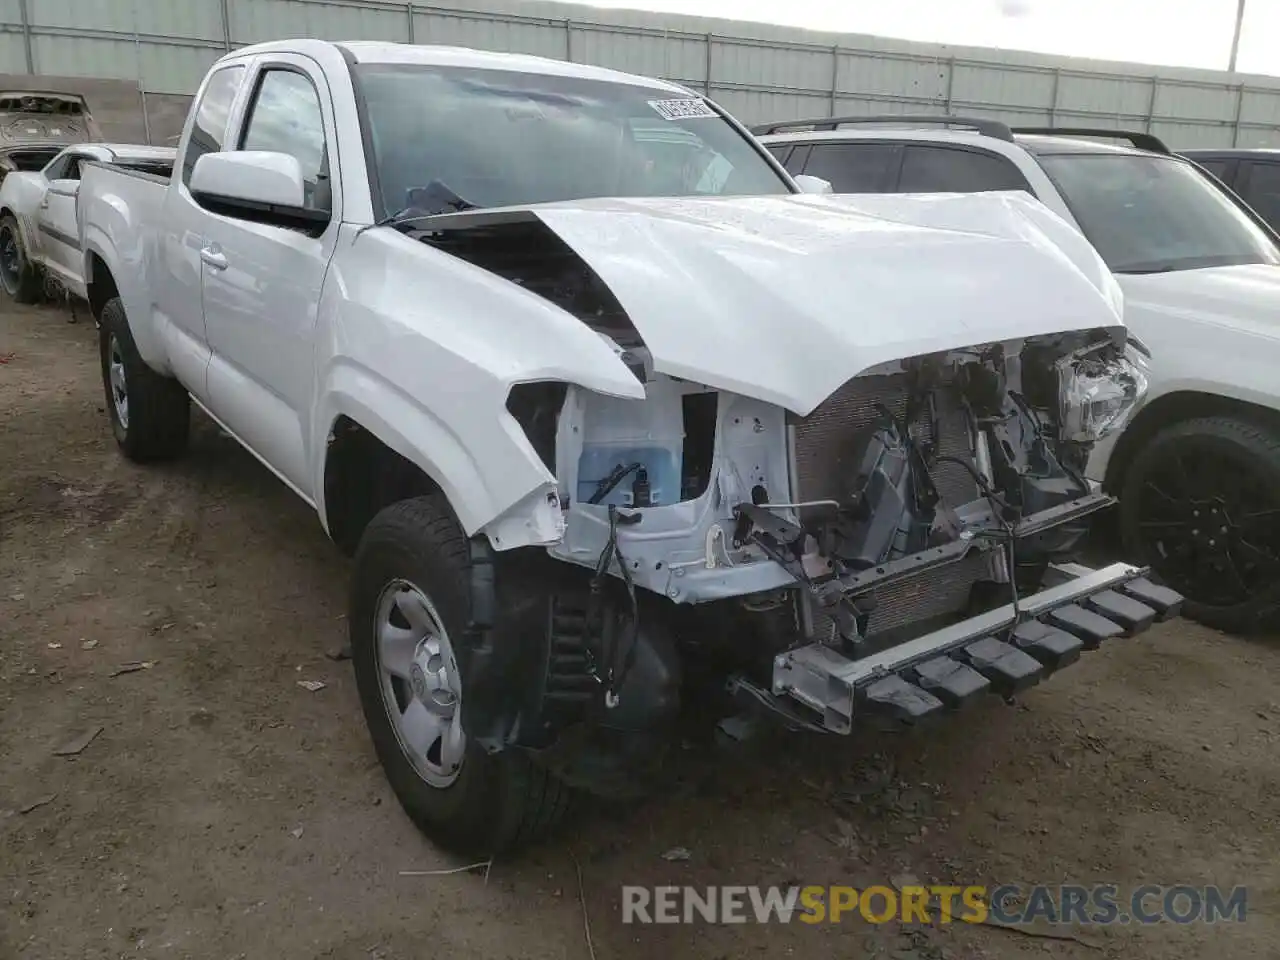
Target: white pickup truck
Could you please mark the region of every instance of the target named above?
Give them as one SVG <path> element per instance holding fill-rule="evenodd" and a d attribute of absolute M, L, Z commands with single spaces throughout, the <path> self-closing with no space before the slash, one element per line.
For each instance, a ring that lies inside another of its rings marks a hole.
<path fill-rule="evenodd" d="M 76 143 L 57 152 L 40 170 L 10 172 L 0 185 L 0 285 L 6 294 L 20 303 L 36 302 L 52 282 L 80 300 L 86 296 L 75 204 L 84 163 L 109 163 L 124 168 L 166 176 L 171 172 L 176 151 L 172 148 L 112 143 Z"/>
<path fill-rule="evenodd" d="M 433 838 L 456 849 L 491 851 L 529 840 L 556 822 L 575 792 L 625 796 L 657 784 L 673 726 L 691 703 L 733 737 L 767 717 L 798 731 L 849 734 L 871 719 L 897 725 L 941 717 L 985 691 L 1010 696 L 1102 644 L 1177 613 L 1182 599 L 1124 563 L 1091 571 L 1068 559 L 1088 515 L 1113 502 L 1081 475 L 1093 442 L 1120 428 L 1145 391 L 1144 361 L 1126 337 L 1117 285 L 1091 245 L 1039 202 L 1017 193 L 941 198 L 808 196 L 770 155 L 715 103 L 677 85 L 581 65 L 458 49 L 302 40 L 244 47 L 214 64 L 192 104 L 171 182 L 101 163 L 86 170 L 77 208 L 89 298 L 101 320 L 102 371 L 111 425 L 125 454 L 139 461 L 179 455 L 188 441 L 189 397 L 305 500 L 336 544 L 354 555 L 349 620 L 358 689 L 377 754 L 404 808 Z"/>

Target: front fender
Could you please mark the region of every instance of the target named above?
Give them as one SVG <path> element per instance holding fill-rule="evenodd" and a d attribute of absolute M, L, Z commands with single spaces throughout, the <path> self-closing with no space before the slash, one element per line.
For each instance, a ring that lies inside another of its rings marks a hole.
<path fill-rule="evenodd" d="M 0 188 L 0 209 L 12 214 L 17 224 L 21 238 L 25 248 L 33 259 L 39 259 L 42 255 L 39 235 L 34 219 L 40 200 L 43 196 L 46 188 L 32 178 L 31 174 L 20 172 L 13 172 L 6 176 Z"/>
<path fill-rule="evenodd" d="M 562 533 L 562 525 L 537 524 L 522 536 L 502 519 L 514 506 L 528 507 L 531 517 L 546 511 L 538 508 L 555 490 L 555 478 L 543 464 L 516 421 L 504 409 L 477 414 L 464 439 L 438 417 L 373 370 L 345 361 L 333 364 L 325 380 L 317 412 L 312 449 L 318 452 L 313 470 L 314 489 L 323 490 L 328 442 L 338 418 L 345 415 L 420 469 L 442 489 L 468 537 L 492 525 L 510 532 L 493 538 L 497 548 L 556 542 Z M 324 497 L 318 503 L 321 521 L 329 529 Z"/>
<path fill-rule="evenodd" d="M 643 400 L 645 388 L 604 339 L 572 315 L 514 283 L 395 232 L 373 230 L 355 237 L 353 229 L 340 239 L 321 300 L 316 341 L 317 380 L 309 435 L 316 490 L 322 489 L 328 441 L 337 417 L 346 415 L 426 473 L 443 490 L 467 535 L 486 534 L 497 549 L 558 542 L 564 529 L 553 477 L 506 406 L 511 387 L 525 382 L 566 382 L 612 396 Z"/>
<path fill-rule="evenodd" d="M 1212 322 L 1177 311 L 1159 310 L 1141 304 L 1128 310 L 1132 319 L 1128 326 L 1153 351 L 1149 363 L 1150 390 L 1124 430 L 1099 442 L 1091 452 L 1086 472 L 1090 480 L 1104 481 L 1116 450 L 1132 441 L 1123 438 L 1153 409 L 1178 396 L 1201 395 L 1220 397 L 1248 405 L 1280 411 L 1280 384 L 1275 373 L 1280 367 L 1280 339 L 1261 323 L 1249 327 L 1243 313 L 1233 324 L 1228 317 Z"/>
<path fill-rule="evenodd" d="M 1215 379 L 1186 377 L 1160 382 L 1158 392 L 1152 391 L 1134 413 L 1125 429 L 1119 433 L 1110 435 L 1097 443 L 1090 453 L 1085 475 L 1090 479 L 1102 483 L 1109 482 L 1108 470 L 1118 448 L 1133 441 L 1125 435 L 1150 415 L 1163 416 L 1155 410 L 1170 402 L 1198 395 L 1201 407 L 1215 396 L 1250 406 L 1280 412 L 1280 397 L 1274 390 L 1260 389 L 1259 385 L 1248 381 L 1225 383 Z"/>

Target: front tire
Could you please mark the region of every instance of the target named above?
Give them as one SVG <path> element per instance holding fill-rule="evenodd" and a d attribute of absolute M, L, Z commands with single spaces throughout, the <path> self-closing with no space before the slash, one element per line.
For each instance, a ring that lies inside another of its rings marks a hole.
<path fill-rule="evenodd" d="M 0 219 L 0 285 L 16 303 L 31 304 L 40 301 L 42 290 L 39 272 L 28 256 L 18 223 L 12 215 L 6 215 Z"/>
<path fill-rule="evenodd" d="M 547 834 L 564 816 L 571 798 L 570 790 L 549 772 L 534 765 L 525 754 L 511 748 L 491 755 L 461 729 L 461 702 L 464 689 L 453 648 L 464 641 L 470 610 L 468 542 L 441 493 L 394 503 L 377 514 L 363 533 L 354 561 L 349 621 L 352 655 L 362 707 L 378 758 L 400 804 L 417 826 L 440 847 L 473 856 L 488 856 L 529 844 Z"/>
<path fill-rule="evenodd" d="M 138 353 L 121 300 L 117 297 L 107 302 L 101 311 L 99 332 L 101 368 L 107 409 L 113 432 L 118 444 L 128 458 L 139 463 L 172 459 L 181 455 L 187 447 L 190 423 L 190 397 L 180 383 L 151 369 Z"/>
<path fill-rule="evenodd" d="M 1191 619 L 1229 633 L 1246 633 L 1258 629 L 1280 609 L 1280 436 L 1261 426 L 1228 416 L 1214 416 L 1177 423 L 1162 429 L 1138 452 L 1126 472 L 1120 499 L 1120 526 L 1126 554 L 1152 567 L 1159 577 L 1185 596 L 1183 611 Z"/>

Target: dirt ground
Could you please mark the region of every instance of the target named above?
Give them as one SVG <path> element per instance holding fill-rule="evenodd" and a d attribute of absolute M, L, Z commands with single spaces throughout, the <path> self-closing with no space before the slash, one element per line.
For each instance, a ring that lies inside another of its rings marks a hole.
<path fill-rule="evenodd" d="M 1138 960 L 1277 956 L 1280 850 L 1276 830 L 1280 776 L 1280 645 L 1230 639 L 1181 621 L 1113 645 L 1007 706 L 995 700 L 928 734 L 851 740 L 770 738 L 745 757 L 686 751 L 670 793 L 631 813 L 590 813 L 555 843 L 485 871 L 409 877 L 400 872 L 454 867 L 410 826 L 385 785 L 363 726 L 349 664 L 325 656 L 343 638 L 347 566 L 303 504 L 200 416 L 190 457 L 168 468 L 137 469 L 118 455 L 106 425 L 93 324 L 51 308 L 0 308 L 0 850 L 0 960 L 12 958 L 537 958 L 893 957 L 902 960 L 1126 957 Z M 621 884 L 882 884 L 902 875 L 959 884 L 1008 882 L 1249 885 L 1246 923 L 1094 927 L 1074 941 L 1027 936 L 985 926 L 758 925 L 636 926 L 620 922 Z M 54 751 L 98 727 L 102 731 L 76 756 Z M 122 664 L 146 661 L 151 667 L 113 676 Z M 688 860 L 663 859 L 676 846 L 688 849 Z M 327 684 L 310 693 L 298 680 Z"/>

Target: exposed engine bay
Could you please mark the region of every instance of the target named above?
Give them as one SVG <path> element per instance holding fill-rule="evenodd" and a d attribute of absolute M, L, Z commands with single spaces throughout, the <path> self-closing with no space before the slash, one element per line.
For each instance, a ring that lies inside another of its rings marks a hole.
<path fill-rule="evenodd" d="M 909 723 L 987 688 L 1008 693 L 1066 663 L 1099 636 L 1134 631 L 1176 611 L 1178 597 L 1144 580 L 1138 568 L 1115 569 L 1082 593 L 1043 594 L 1057 582 L 1088 579 L 1063 573 L 1091 515 L 1114 502 L 1084 479 L 1091 444 L 1122 427 L 1147 389 L 1143 353 L 1118 325 L 965 346 L 857 370 L 843 386 L 804 416 L 769 402 L 658 372 L 644 340 L 609 287 L 566 243 L 535 219 L 418 234 L 420 239 L 517 284 L 578 318 L 604 339 L 644 386 L 644 401 L 602 396 L 572 384 L 538 382 L 515 385 L 506 406 L 555 478 L 565 535 L 546 551 L 562 565 L 532 604 L 549 605 L 538 651 L 522 668 L 537 675 L 537 692 L 510 699 L 519 710 L 493 708 L 481 724 L 494 748 L 515 743 L 554 758 L 566 752 L 566 730 L 611 740 L 608 749 L 573 749 L 556 772 L 597 789 L 621 769 L 632 773 L 680 704 L 677 689 L 699 675 L 753 715 L 764 711 L 796 728 L 848 733 L 855 711 Z M 1123 626 L 1074 602 L 1105 592 Z M 955 638 L 931 638 L 969 623 Z M 1053 627 L 1041 621 L 1066 609 Z"/>

